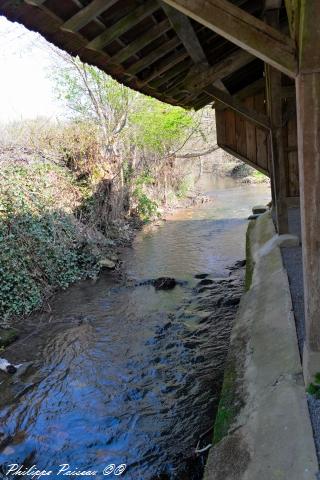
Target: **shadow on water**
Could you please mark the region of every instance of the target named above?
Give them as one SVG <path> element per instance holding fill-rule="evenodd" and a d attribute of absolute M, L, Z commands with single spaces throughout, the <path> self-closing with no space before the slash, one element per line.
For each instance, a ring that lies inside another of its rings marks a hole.
<path fill-rule="evenodd" d="M 214 191 L 215 203 L 179 212 L 158 226 L 148 227 L 138 235 L 133 247 L 124 253 L 127 274 L 137 282 L 165 275 L 187 282 L 171 291 L 157 291 L 150 285 L 135 287 L 118 284 L 115 275 L 104 275 L 95 283 L 86 280 L 58 295 L 52 303 L 52 313 L 34 315 L 29 321 L 36 333 L 9 348 L 8 353 L 13 361 L 31 361 L 32 365 L 17 376 L 4 379 L 1 386 L 0 439 L 2 446 L 0 458 L 3 473 L 11 463 L 35 464 L 42 469 L 56 469 L 61 463 L 69 463 L 75 470 L 98 470 L 97 478 L 103 478 L 102 471 L 109 464 L 128 464 L 122 478 L 138 480 L 164 479 L 197 480 L 201 478 L 203 456 L 195 456 L 195 448 L 201 435 L 211 426 L 217 406 L 231 326 L 241 290 L 241 280 L 226 268 L 244 255 L 244 234 L 250 205 L 268 201 L 268 190 L 236 186 L 226 191 Z M 204 281 L 193 278 L 200 273 L 210 274 Z M 48 478 L 61 478 L 54 474 Z"/>

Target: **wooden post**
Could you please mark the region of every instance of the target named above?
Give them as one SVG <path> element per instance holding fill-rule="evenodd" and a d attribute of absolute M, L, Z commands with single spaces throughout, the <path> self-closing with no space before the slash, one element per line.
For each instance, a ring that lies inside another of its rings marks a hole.
<path fill-rule="evenodd" d="M 281 72 L 266 64 L 267 102 L 268 112 L 271 124 L 271 150 L 272 160 L 271 164 L 272 168 L 271 173 L 273 204 L 275 211 L 276 226 L 279 235 L 288 233 L 288 211 L 286 197 L 287 199 L 287 174 L 285 165 L 285 161 L 283 137 L 282 93 L 282 76 Z M 279 10 L 270 10 L 265 13 L 266 22 L 276 28 L 279 23 Z"/>
<path fill-rule="evenodd" d="M 303 260 L 304 274 L 305 318 L 306 335 L 304 348 L 303 363 L 306 385 L 314 380 L 314 375 L 320 371 L 320 135 L 320 53 L 317 47 L 320 40 L 320 0 L 301 0 L 300 9 L 299 56 L 299 74 L 296 80 L 298 140 L 302 233 Z"/>

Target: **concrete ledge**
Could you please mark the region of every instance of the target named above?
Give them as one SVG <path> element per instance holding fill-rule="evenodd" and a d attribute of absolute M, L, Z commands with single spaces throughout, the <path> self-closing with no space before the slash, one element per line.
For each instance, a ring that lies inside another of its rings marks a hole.
<path fill-rule="evenodd" d="M 318 466 L 310 421 L 300 360 L 287 275 L 283 267 L 279 244 L 269 212 L 267 212 L 249 226 L 247 238 L 247 252 L 249 265 L 253 266 L 252 282 L 250 288 L 242 298 L 235 325 L 232 333 L 231 342 L 220 403 L 215 425 L 214 444 L 210 451 L 203 480 L 315 480 Z"/>

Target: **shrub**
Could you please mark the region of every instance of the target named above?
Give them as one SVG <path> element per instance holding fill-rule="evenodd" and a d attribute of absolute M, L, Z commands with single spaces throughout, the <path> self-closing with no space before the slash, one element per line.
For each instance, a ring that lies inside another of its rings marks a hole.
<path fill-rule="evenodd" d="M 79 202 L 79 195 L 69 175 L 62 168 L 45 162 L 37 161 L 29 165 L 10 164 L 2 167 L 0 179 L 0 272 L 1 276 L 0 293 L 0 315 L 3 322 L 14 315 L 28 314 L 42 303 L 45 298 L 57 288 L 65 288 L 73 282 L 96 272 L 96 258 L 82 247 L 86 241 L 83 230 L 72 213 L 72 207 Z"/>

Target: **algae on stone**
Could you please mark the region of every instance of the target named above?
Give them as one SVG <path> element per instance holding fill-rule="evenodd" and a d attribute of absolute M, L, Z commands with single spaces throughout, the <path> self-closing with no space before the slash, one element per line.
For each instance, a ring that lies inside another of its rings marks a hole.
<path fill-rule="evenodd" d="M 18 337 L 18 332 L 14 329 L 0 329 L 0 348 L 4 348 L 8 346 L 15 341 Z"/>
<path fill-rule="evenodd" d="M 245 291 L 248 291 L 250 289 L 252 281 L 254 266 L 254 262 L 252 253 L 251 248 L 251 238 L 250 240 L 251 233 L 255 225 L 254 221 L 250 221 L 248 225 L 247 231 L 246 234 L 246 263 L 245 284 Z"/>

